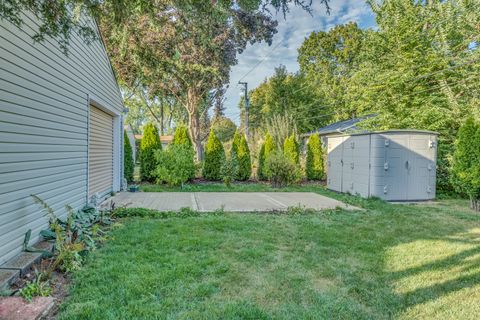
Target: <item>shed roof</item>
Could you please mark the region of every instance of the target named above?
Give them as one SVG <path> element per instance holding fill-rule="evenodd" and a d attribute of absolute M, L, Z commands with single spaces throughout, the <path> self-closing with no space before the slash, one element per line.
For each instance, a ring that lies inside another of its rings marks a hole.
<path fill-rule="evenodd" d="M 348 130 L 357 130 L 356 124 L 360 122 L 369 118 L 377 116 L 377 114 L 370 114 L 364 116 L 347 120 L 336 122 L 310 132 L 303 135 L 304 136 L 309 136 L 313 134 L 325 135 L 335 133 L 343 133 Z"/>

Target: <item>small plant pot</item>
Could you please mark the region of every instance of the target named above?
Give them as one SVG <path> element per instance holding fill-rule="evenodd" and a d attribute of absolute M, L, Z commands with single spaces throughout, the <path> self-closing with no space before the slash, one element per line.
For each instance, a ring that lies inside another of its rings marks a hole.
<path fill-rule="evenodd" d="M 129 192 L 137 192 L 139 191 L 139 187 L 136 185 L 131 185 L 133 186 L 129 186 Z"/>

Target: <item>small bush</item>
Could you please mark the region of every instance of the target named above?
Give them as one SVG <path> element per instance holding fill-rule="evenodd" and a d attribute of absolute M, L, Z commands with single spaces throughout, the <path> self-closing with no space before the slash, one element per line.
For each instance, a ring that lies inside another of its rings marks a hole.
<path fill-rule="evenodd" d="M 468 195 L 471 201 L 471 208 L 480 212 L 480 126 L 470 117 L 459 130 L 453 156 L 452 167 L 452 182 L 457 192 Z"/>
<path fill-rule="evenodd" d="M 221 172 L 222 180 L 225 184 L 228 188 L 238 175 L 239 167 L 237 160 L 238 156 L 236 154 L 235 150 L 232 150 L 231 155 L 231 156 L 224 161 L 221 168 Z"/>
<path fill-rule="evenodd" d="M 300 171 L 299 166 L 294 163 L 285 157 L 283 153 L 277 152 L 269 155 L 265 162 L 265 174 L 268 179 L 271 183 L 272 187 L 280 187 L 288 185 L 299 182 L 301 175 Z"/>
<path fill-rule="evenodd" d="M 291 135 L 291 136 L 285 139 L 283 149 L 285 157 L 292 162 L 296 164 L 299 164 L 299 158 L 300 160 L 299 153 L 299 148 L 298 144 L 294 135 Z"/>
<path fill-rule="evenodd" d="M 157 183 L 166 183 L 171 186 L 178 186 L 183 184 L 194 177 L 196 168 L 194 161 L 194 152 L 190 144 L 172 144 L 165 150 L 158 150 L 156 153 L 156 160 L 158 164 L 155 173 L 157 179 Z"/>
<path fill-rule="evenodd" d="M 51 287 L 46 275 L 42 273 L 35 270 L 35 279 L 29 283 L 19 291 L 20 296 L 21 296 L 30 303 L 33 299 L 33 298 L 37 296 L 44 297 L 51 295 L 52 291 Z"/>
<path fill-rule="evenodd" d="M 205 150 L 205 158 L 203 168 L 203 177 L 208 180 L 217 181 L 221 180 L 222 176 L 220 170 L 225 159 L 225 152 L 222 144 L 215 134 L 213 130 L 211 130 L 209 136 Z"/>
<path fill-rule="evenodd" d="M 124 176 L 128 183 L 133 181 L 134 169 L 133 152 L 131 144 L 126 131 L 124 129 Z"/>
<path fill-rule="evenodd" d="M 152 182 L 155 180 L 155 171 L 157 166 L 155 152 L 162 149 L 157 127 L 152 123 L 148 123 L 145 127 L 143 137 L 141 141 L 140 150 L 140 175 L 142 180 Z"/>
<path fill-rule="evenodd" d="M 238 170 L 236 178 L 237 180 L 244 181 L 249 179 L 251 175 L 252 170 L 251 166 L 252 166 L 251 162 L 250 151 L 245 136 L 241 134 L 237 131 L 234 136 L 232 147 L 232 156 L 236 156 L 236 160 L 238 164 Z"/>
<path fill-rule="evenodd" d="M 265 141 L 262 145 L 259 151 L 257 175 L 259 180 L 267 180 L 267 177 L 265 171 L 265 162 L 268 157 L 274 152 L 276 151 L 275 143 L 273 139 L 270 134 L 266 133 Z"/>
<path fill-rule="evenodd" d="M 306 167 L 306 173 L 307 179 L 312 180 L 320 180 L 324 178 L 324 161 L 323 159 L 324 155 L 322 146 L 321 141 L 318 135 L 314 133 L 309 139 L 307 144 Z"/>

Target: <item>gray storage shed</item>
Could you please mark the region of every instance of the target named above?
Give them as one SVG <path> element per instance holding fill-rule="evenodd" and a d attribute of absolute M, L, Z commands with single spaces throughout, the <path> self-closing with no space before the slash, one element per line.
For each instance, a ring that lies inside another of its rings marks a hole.
<path fill-rule="evenodd" d="M 363 133 L 357 134 L 328 136 L 328 154 L 327 187 L 331 190 L 359 195 L 363 197 L 378 197 L 385 200 L 394 201 L 403 201 L 426 200 L 435 199 L 437 144 L 438 133 L 429 131 L 409 130 L 390 130 L 388 131 Z"/>

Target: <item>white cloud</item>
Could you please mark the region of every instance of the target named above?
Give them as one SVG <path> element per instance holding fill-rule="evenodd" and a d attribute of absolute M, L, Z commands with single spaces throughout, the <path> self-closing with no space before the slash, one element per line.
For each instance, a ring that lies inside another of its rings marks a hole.
<path fill-rule="evenodd" d="M 372 27 L 374 23 L 372 13 L 367 4 L 361 0 L 334 0 L 330 1 L 331 15 L 327 14 L 324 6 L 318 0 L 314 0 L 312 16 L 298 7 L 292 7 L 285 20 L 281 14 L 278 17 L 279 24 L 277 33 L 271 46 L 264 43 L 249 46 L 238 58 L 238 64 L 232 68 L 230 75 L 230 86 L 227 92 L 225 104 L 226 108 L 226 115 L 238 123 L 239 115 L 238 103 L 240 99 L 240 87 L 236 85 L 241 77 L 250 72 L 242 81 L 247 81 L 250 89 L 255 88 L 266 78 L 272 75 L 275 67 L 281 64 L 285 65 L 288 71 L 293 72 L 298 71 L 297 56 L 297 51 L 305 39 L 312 31 L 327 30 L 338 24 L 343 24 L 350 21 L 356 21 L 362 27 Z"/>

